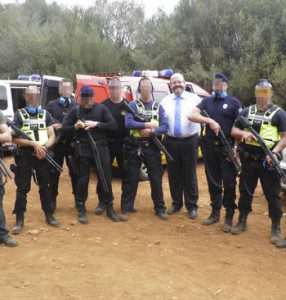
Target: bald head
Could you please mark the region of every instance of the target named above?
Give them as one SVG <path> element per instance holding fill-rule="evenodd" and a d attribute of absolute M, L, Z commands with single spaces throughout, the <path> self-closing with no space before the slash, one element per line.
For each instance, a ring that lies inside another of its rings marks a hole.
<path fill-rule="evenodd" d="M 183 75 L 179 73 L 176 73 L 172 75 L 170 79 L 170 87 L 173 93 L 177 96 L 181 96 L 184 91 L 186 87 L 186 85 L 185 80 Z"/>

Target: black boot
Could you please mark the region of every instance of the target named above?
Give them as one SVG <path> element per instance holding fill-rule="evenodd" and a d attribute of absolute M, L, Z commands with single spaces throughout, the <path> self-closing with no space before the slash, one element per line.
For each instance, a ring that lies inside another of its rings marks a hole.
<path fill-rule="evenodd" d="M 286 236 L 283 240 L 279 240 L 276 244 L 276 247 L 281 249 L 286 248 Z"/>
<path fill-rule="evenodd" d="M 225 233 L 230 233 L 231 231 L 231 230 L 233 223 L 234 210 L 227 209 L 226 211 L 225 222 L 222 228 L 222 231 L 227 232 Z"/>
<path fill-rule="evenodd" d="M 81 224 L 88 224 L 89 222 L 88 218 L 87 218 L 85 206 L 84 204 L 79 204 L 77 205 L 78 213 L 78 219 Z"/>
<path fill-rule="evenodd" d="M 103 204 L 99 203 L 97 208 L 95 210 L 95 214 L 97 215 L 101 215 L 105 212 L 106 208 L 107 207 Z"/>
<path fill-rule="evenodd" d="M 247 229 L 247 213 L 244 213 L 240 212 L 238 221 L 237 225 L 233 228 L 231 229 L 231 233 L 235 235 L 239 235 L 240 234 Z"/>
<path fill-rule="evenodd" d="M 55 218 L 52 213 L 45 213 L 46 220 L 47 224 L 48 224 L 53 227 L 56 228 L 57 228 L 61 225 L 60 224 Z"/>
<path fill-rule="evenodd" d="M 271 244 L 275 244 L 279 241 L 281 237 L 280 236 L 281 234 L 280 219 L 278 220 L 272 220 L 271 234 L 271 238 L 270 240 Z"/>
<path fill-rule="evenodd" d="M 209 217 L 202 222 L 202 225 L 207 226 L 211 225 L 215 223 L 219 222 L 220 216 L 220 209 L 213 209 Z"/>
<path fill-rule="evenodd" d="M 22 231 L 24 224 L 24 215 L 23 213 L 21 214 L 16 214 L 16 223 L 12 230 L 13 234 L 18 234 Z"/>
<path fill-rule="evenodd" d="M 7 234 L 6 235 L 0 236 L 0 244 L 3 244 L 8 247 L 17 247 L 18 245 L 18 241 L 12 237 Z"/>
<path fill-rule="evenodd" d="M 111 219 L 111 220 L 115 222 L 119 222 L 120 220 L 116 213 L 115 212 L 113 206 L 111 206 L 107 208 L 107 217 Z"/>

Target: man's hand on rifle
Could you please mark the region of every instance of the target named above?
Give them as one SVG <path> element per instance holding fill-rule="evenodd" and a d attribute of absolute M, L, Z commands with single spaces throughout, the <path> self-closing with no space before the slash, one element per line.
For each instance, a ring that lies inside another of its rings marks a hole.
<path fill-rule="evenodd" d="M 47 148 L 44 146 L 42 146 L 36 142 L 34 144 L 35 155 L 38 159 L 42 160 L 43 158 L 44 160 L 47 152 Z"/>
<path fill-rule="evenodd" d="M 62 127 L 62 125 L 58 123 L 54 124 L 52 126 L 55 131 L 59 131 Z"/>
<path fill-rule="evenodd" d="M 80 120 L 78 120 L 76 124 L 74 126 L 75 129 L 78 130 L 80 129 L 84 129 L 85 127 L 84 123 Z"/>
<path fill-rule="evenodd" d="M 140 133 L 141 137 L 150 137 L 151 133 L 155 132 L 154 131 L 153 129 L 148 128 L 146 129 L 140 130 Z"/>
<path fill-rule="evenodd" d="M 84 124 L 85 128 L 84 126 L 85 130 L 89 130 L 98 126 L 98 122 L 94 121 L 85 121 Z"/>
<path fill-rule="evenodd" d="M 221 128 L 219 124 L 220 123 L 215 122 L 217 121 L 211 120 L 209 126 L 210 124 L 210 127 L 214 132 L 217 137 L 219 133 L 219 131 Z"/>
<path fill-rule="evenodd" d="M 277 162 L 280 162 L 281 160 L 281 156 L 280 154 L 276 152 L 272 152 L 273 154 L 273 156 Z M 270 165 L 268 166 L 272 165 L 272 163 L 271 159 L 269 155 L 267 155 L 266 158 L 267 165 Z"/>
<path fill-rule="evenodd" d="M 256 137 L 251 133 L 246 131 L 244 131 L 242 135 L 242 139 L 247 142 L 257 141 Z"/>
<path fill-rule="evenodd" d="M 144 123 L 145 125 L 145 129 L 156 129 L 158 127 L 157 124 L 149 122 Z"/>

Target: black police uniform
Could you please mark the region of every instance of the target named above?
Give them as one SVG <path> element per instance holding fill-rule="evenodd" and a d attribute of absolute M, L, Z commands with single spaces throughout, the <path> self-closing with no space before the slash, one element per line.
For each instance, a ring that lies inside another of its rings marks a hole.
<path fill-rule="evenodd" d="M 261 148 L 258 146 L 242 143 L 239 148 L 239 152 L 242 164 L 243 176 L 239 184 L 240 194 L 238 208 L 241 214 L 245 216 L 252 211 L 252 206 L 253 194 L 257 186 L 258 180 L 259 178 L 260 180 L 264 194 L 268 203 L 269 213 L 269 218 L 273 221 L 280 221 L 282 216 L 281 203 L 279 196 L 280 189 L 280 181 L 276 173 L 276 171 L 266 166 L 265 161 L 265 155 Z M 277 128 L 279 132 L 286 132 L 286 115 L 285 110 L 279 109 L 272 118 L 271 124 Z M 245 108 L 241 113 L 242 116 L 248 118 L 249 116 L 249 108 Z M 276 107 L 271 103 L 265 111 L 260 111 L 261 116 L 262 114 Z M 235 125 L 235 126 L 241 129 L 244 129 L 238 120 Z M 259 134 L 259 125 L 257 122 L 258 126 L 254 126 L 254 128 Z M 276 146 L 274 145 L 272 149 Z"/>
<path fill-rule="evenodd" d="M 104 204 L 108 208 L 106 209 L 112 208 L 113 195 L 111 187 L 111 168 L 110 155 L 105 131 L 108 130 L 116 129 L 116 123 L 106 107 L 100 104 L 94 104 L 91 109 L 85 109 L 81 106 L 72 110 L 68 115 L 63 122 L 63 126 L 62 133 L 64 137 L 67 136 L 74 135 L 76 140 L 75 151 L 75 156 L 78 166 L 79 171 L 76 188 L 76 203 L 78 207 L 83 207 L 88 197 L 88 188 L 90 173 L 90 167 L 94 166 L 98 175 L 98 171 L 95 165 L 91 147 L 88 140 L 85 129 L 75 130 L 74 126 L 78 120 L 87 121 L 87 120 L 99 122 L 98 127 L 90 129 L 91 136 L 97 144 L 99 153 L 99 158 L 101 162 L 107 185 L 109 190 L 108 192 L 104 192 L 103 186 L 101 180 L 98 180 L 97 187 L 97 192 L 100 202 Z"/>
<path fill-rule="evenodd" d="M 232 162 L 228 161 L 226 152 L 219 138 L 215 134 L 208 124 L 200 139 L 200 143 L 205 165 L 205 169 L 211 200 L 211 204 L 212 210 L 218 214 L 222 205 L 228 210 L 233 212 L 237 207 L 235 202 L 236 196 L 236 173 Z M 240 103 L 236 98 L 228 96 L 222 98 L 216 95 L 215 97 L 207 97 L 203 99 L 201 103 L 197 106 L 201 111 L 205 110 L 213 120 L 214 120 L 220 125 L 222 130 L 229 142 L 233 145 L 233 140 L 231 137 L 231 130 L 238 116 L 241 109 Z"/>
<path fill-rule="evenodd" d="M 49 215 L 52 213 L 52 209 L 50 195 L 50 189 L 49 185 L 50 181 L 50 166 L 46 159 L 41 160 L 34 156 L 34 150 L 32 147 L 28 147 L 18 146 L 14 154 L 15 164 L 16 162 L 15 176 L 14 180 L 17 187 L 16 194 L 16 199 L 14 208 L 13 213 L 18 216 L 22 216 L 26 212 L 27 198 L 27 194 L 30 190 L 31 186 L 32 171 L 34 168 L 39 188 L 39 190 L 42 210 Z M 14 116 L 14 125 L 20 129 L 22 128 L 23 124 L 22 119 L 18 109 Z M 52 118 L 49 112 L 46 111 L 46 120 L 45 120 L 47 129 L 52 125 Z M 22 109 L 23 113 L 32 120 L 36 115 L 29 113 L 27 109 Z"/>
<path fill-rule="evenodd" d="M 69 171 L 69 175 L 71 179 L 72 185 L 72 192 L 75 197 L 76 185 L 76 181 L 77 177 L 72 168 L 70 161 L 70 157 L 74 156 L 74 148 L 71 144 L 72 142 L 72 138 L 63 138 L 60 131 L 56 132 L 56 142 L 53 148 L 54 154 L 54 160 L 62 167 L 65 159 L 65 161 Z M 78 104 L 70 100 L 66 100 L 66 102 L 62 103 L 59 98 L 48 103 L 47 108 L 51 115 L 53 119 L 53 123 L 55 124 L 57 123 L 62 124 L 64 119 L 68 114 L 74 107 L 78 106 Z M 51 198 L 53 210 L 56 209 L 56 199 L 58 195 L 58 188 L 60 176 L 59 172 L 53 168 L 51 170 L 51 179 L 50 184 L 51 194 Z"/>
<path fill-rule="evenodd" d="M 123 168 L 123 161 L 124 151 L 126 139 L 129 134 L 129 130 L 126 129 L 124 119 L 126 112 L 122 106 L 122 102 L 118 103 L 114 103 L 109 97 L 101 103 L 106 106 L 111 114 L 115 120 L 117 124 L 117 128 L 114 130 L 106 130 L 106 134 L 108 139 L 108 146 L 110 153 L 111 165 L 116 157 L 116 159 L 120 173 L 122 177 L 122 192 L 125 188 L 126 182 L 126 168 Z M 125 98 L 121 101 L 127 101 Z"/>

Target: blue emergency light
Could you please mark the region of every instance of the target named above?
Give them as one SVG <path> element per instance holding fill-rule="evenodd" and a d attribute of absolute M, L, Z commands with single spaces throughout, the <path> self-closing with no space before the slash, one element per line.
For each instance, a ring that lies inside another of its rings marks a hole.
<path fill-rule="evenodd" d="M 159 77 L 170 78 L 174 73 L 174 71 L 170 69 L 167 69 L 159 71 Z"/>
<path fill-rule="evenodd" d="M 38 74 L 32 74 L 30 77 L 32 81 L 40 81 L 41 80 L 41 76 Z"/>
<path fill-rule="evenodd" d="M 19 75 L 18 78 L 20 80 L 29 80 L 30 76 L 28 75 Z"/>
<path fill-rule="evenodd" d="M 141 77 L 142 72 L 139 70 L 137 70 L 133 72 L 133 76 L 136 77 Z"/>

